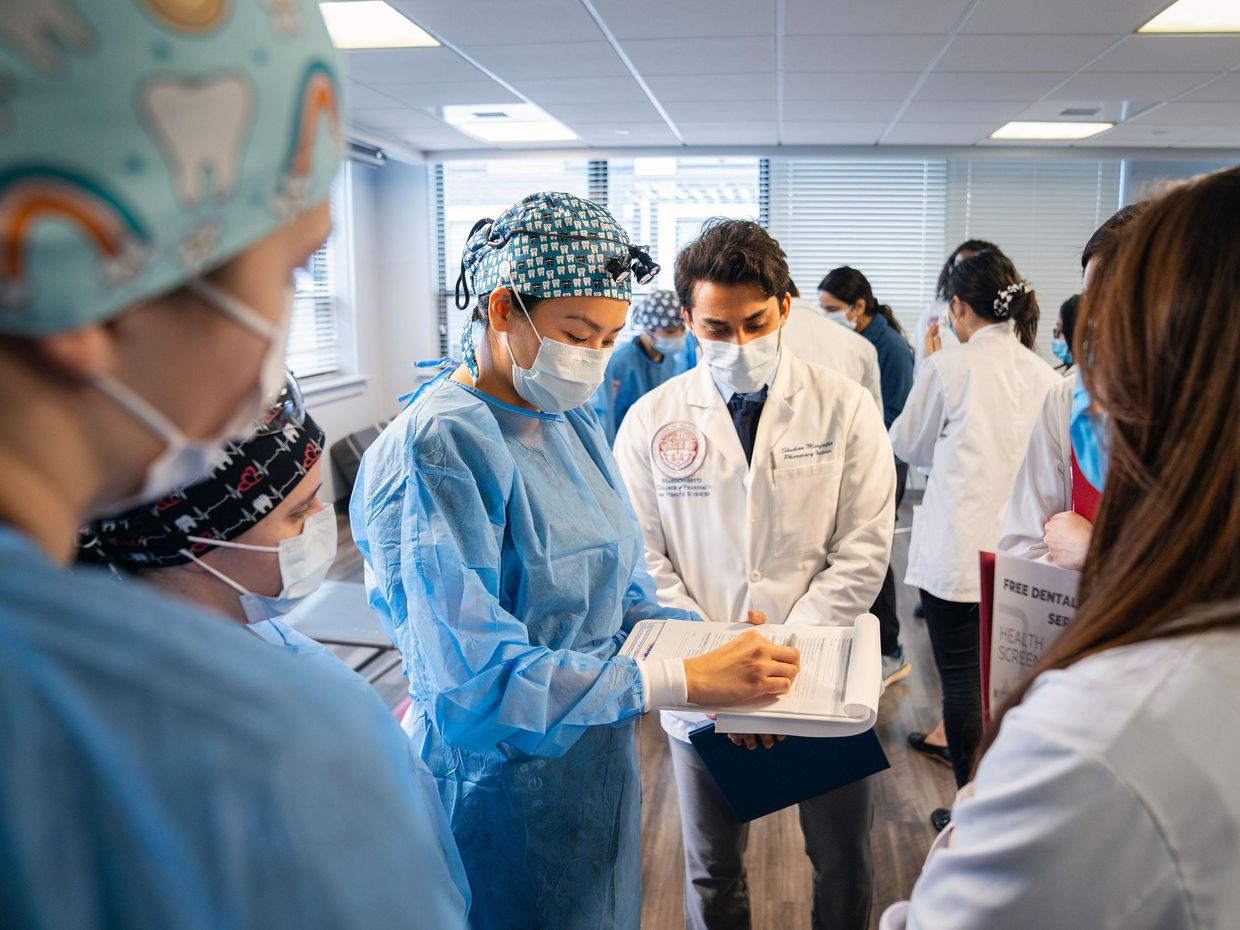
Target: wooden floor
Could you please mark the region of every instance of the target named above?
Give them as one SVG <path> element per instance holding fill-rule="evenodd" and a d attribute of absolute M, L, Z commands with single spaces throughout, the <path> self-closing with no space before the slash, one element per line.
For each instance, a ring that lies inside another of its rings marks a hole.
<path fill-rule="evenodd" d="M 875 871 L 875 893 L 870 927 L 877 928 L 879 915 L 889 903 L 907 898 L 934 835 L 927 818 L 933 807 L 948 806 L 955 791 L 950 769 L 908 750 L 904 739 L 909 730 L 930 730 L 940 718 L 940 695 L 924 624 L 911 616 L 917 592 L 900 584 L 901 640 L 913 666 L 912 675 L 892 687 L 882 698 L 877 731 L 892 767 L 875 778 L 875 822 L 872 834 Z M 656 715 L 646 715 L 639 730 L 643 788 L 643 930 L 675 930 L 682 927 L 682 852 L 676 794 L 665 737 Z M 747 858 L 755 930 L 809 930 L 810 872 L 795 809 L 788 809 L 753 823 Z M 347 516 L 342 512 L 339 556 L 330 576 L 339 580 L 362 581 L 362 563 L 348 533 Z M 404 696 L 405 685 L 398 667 L 374 683 L 387 703 L 394 704 Z M 902 578 L 907 558 L 908 530 L 897 533 L 892 556 L 897 577 Z M 900 524 L 907 528 L 912 500 L 904 500 Z"/>

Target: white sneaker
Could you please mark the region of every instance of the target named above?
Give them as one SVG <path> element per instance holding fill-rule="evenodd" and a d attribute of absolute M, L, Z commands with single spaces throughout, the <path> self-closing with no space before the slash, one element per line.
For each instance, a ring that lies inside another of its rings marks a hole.
<path fill-rule="evenodd" d="M 911 672 L 911 666 L 900 645 L 895 652 L 891 654 L 882 655 L 882 679 L 884 690 L 889 686 L 906 678 Z"/>

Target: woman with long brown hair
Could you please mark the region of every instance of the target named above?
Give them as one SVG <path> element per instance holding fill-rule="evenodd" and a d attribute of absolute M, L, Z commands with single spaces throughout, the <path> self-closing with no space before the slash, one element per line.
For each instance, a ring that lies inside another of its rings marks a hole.
<path fill-rule="evenodd" d="M 1082 578 L 1076 620 L 995 721 L 971 787 L 956 805 L 953 831 L 929 861 L 910 901 L 885 913 L 883 928 L 1080 927 L 1218 928 L 1240 926 L 1240 638 L 1240 434 L 1234 419 L 1240 407 L 1240 169 L 1230 169 L 1179 188 L 1155 203 L 1101 255 L 1102 279 L 1085 295 L 1073 350 L 1092 403 L 1078 418 L 1072 439 L 1079 458 L 1099 464 L 1103 494 Z"/>

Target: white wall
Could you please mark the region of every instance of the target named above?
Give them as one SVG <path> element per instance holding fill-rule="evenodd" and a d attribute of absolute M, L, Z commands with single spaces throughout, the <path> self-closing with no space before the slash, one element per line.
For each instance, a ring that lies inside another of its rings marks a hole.
<path fill-rule="evenodd" d="M 354 304 L 352 342 L 355 347 L 359 380 L 346 378 L 334 384 L 308 390 L 307 406 L 326 433 L 329 446 L 348 434 L 399 412 L 398 396 L 411 390 L 420 382 L 411 367 L 412 360 L 438 357 L 438 341 L 434 247 L 428 166 L 391 162 L 379 169 L 352 164 L 352 271 Z M 324 469 L 324 500 L 334 500 L 338 493 L 329 466 Z"/>
<path fill-rule="evenodd" d="M 1157 194 L 1159 186 L 1171 182 L 1190 179 L 1199 175 L 1233 166 L 1236 162 L 1224 160 L 1211 161 L 1191 160 L 1134 160 L 1127 162 L 1122 193 L 1123 202 L 1127 204 Z"/>

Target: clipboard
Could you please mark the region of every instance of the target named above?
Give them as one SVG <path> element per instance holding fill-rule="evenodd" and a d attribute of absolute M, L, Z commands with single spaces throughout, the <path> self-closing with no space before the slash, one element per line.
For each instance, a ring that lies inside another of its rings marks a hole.
<path fill-rule="evenodd" d="M 691 732 L 690 740 L 735 816 L 742 822 L 750 821 L 888 769 L 890 765 L 873 729 L 852 736 L 829 738 L 787 736 L 769 749 L 759 748 L 752 750 L 734 744 L 726 734 L 717 733 L 712 722 Z"/>

